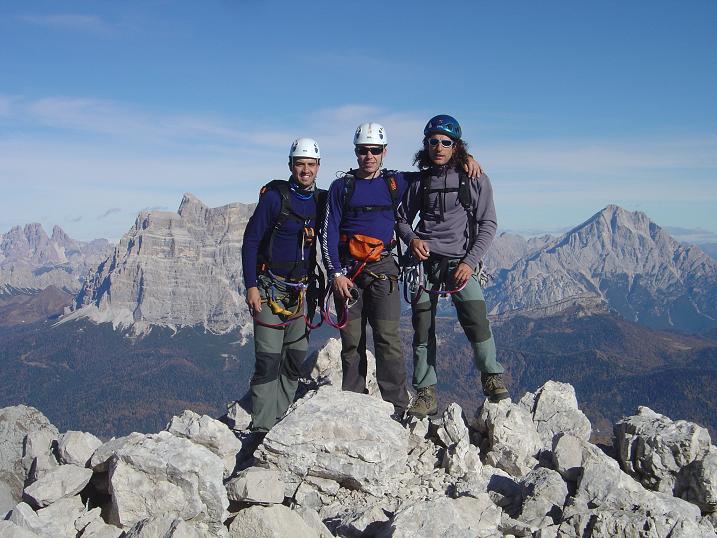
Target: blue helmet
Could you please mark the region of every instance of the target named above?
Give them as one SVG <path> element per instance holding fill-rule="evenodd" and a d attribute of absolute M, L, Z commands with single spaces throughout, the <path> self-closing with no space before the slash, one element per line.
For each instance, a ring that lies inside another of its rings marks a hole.
<path fill-rule="evenodd" d="M 430 119 L 429 121 L 424 129 L 424 136 L 427 136 L 432 133 L 437 133 L 444 134 L 453 139 L 461 139 L 462 133 L 460 125 L 456 119 L 448 115 L 438 115 Z"/>

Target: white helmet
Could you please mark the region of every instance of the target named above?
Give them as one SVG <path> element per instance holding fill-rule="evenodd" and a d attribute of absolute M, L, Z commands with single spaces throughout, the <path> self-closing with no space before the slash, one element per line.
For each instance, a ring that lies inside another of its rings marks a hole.
<path fill-rule="evenodd" d="M 320 152 L 318 144 L 314 139 L 308 138 L 298 138 L 292 143 L 289 154 L 289 159 L 298 158 L 311 158 L 320 159 Z"/>
<path fill-rule="evenodd" d="M 354 137 L 354 145 L 381 145 L 385 146 L 388 142 L 386 133 L 384 127 L 378 123 L 372 122 L 362 123 L 356 130 Z"/>

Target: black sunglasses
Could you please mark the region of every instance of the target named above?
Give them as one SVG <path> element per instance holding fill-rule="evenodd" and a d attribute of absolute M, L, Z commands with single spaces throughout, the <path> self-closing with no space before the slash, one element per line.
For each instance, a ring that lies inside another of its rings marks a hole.
<path fill-rule="evenodd" d="M 431 145 L 429 146 L 435 147 L 440 143 L 443 147 L 448 148 L 454 145 L 454 141 L 450 139 L 444 139 L 430 138 L 427 142 Z"/>
<path fill-rule="evenodd" d="M 385 148 L 382 146 L 378 147 L 357 146 L 355 150 L 356 154 L 364 156 L 370 152 L 372 155 L 377 156 L 382 154 Z"/>

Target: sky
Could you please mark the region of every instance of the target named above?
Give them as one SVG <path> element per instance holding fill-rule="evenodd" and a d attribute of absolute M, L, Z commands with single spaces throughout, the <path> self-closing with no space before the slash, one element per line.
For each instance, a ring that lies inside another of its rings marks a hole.
<path fill-rule="evenodd" d="M 303 135 L 317 139 L 323 153 L 318 184 L 326 189 L 337 173 L 355 166 L 351 140 L 357 124 L 373 120 L 384 124 L 390 141 L 386 167 L 409 171 L 427 119 L 437 114 L 451 114 L 460 121 L 468 146 L 491 179 L 500 228 L 528 235 L 570 229 L 610 203 L 645 213 L 661 226 L 717 236 L 717 1 L 529 1 L 373 2 L 322 0 L 302 2 L 226 0 L 67 1 L 4 0 L 0 2 L 0 233 L 27 222 L 41 222 L 49 231 L 56 223 L 76 239 L 106 238 L 115 241 L 130 229 L 141 209 L 176 211 L 184 192 L 192 192 L 210 207 L 256 200 L 259 188 L 271 179 L 288 177 L 287 154 L 292 140 Z"/>

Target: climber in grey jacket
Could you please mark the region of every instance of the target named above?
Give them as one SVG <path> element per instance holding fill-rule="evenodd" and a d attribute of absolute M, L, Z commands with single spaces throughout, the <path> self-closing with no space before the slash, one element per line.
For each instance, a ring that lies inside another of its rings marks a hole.
<path fill-rule="evenodd" d="M 458 122 L 450 116 L 440 115 L 431 119 L 424 130 L 423 149 L 416 154 L 416 163 L 421 170 L 421 181 L 414 181 L 406 193 L 398 213 L 398 232 L 414 258 L 423 264 L 428 291 L 422 291 L 412 305 L 413 339 L 413 383 L 418 395 L 407 412 L 420 417 L 435 414 L 438 406 L 437 396 L 435 317 L 437 295 L 432 292 L 441 288 L 455 291 L 451 295 L 458 319 L 472 347 L 475 364 L 480 371 L 483 390 L 492 402 L 510 397 L 502 379 L 503 367 L 496 359 L 496 350 L 487 315 L 487 310 L 478 276 L 481 260 L 495 236 L 497 223 L 490 180 L 484 173 L 478 181 L 469 181 L 461 170 L 467 154 Z M 421 217 L 414 231 L 411 225 L 417 214 Z"/>

